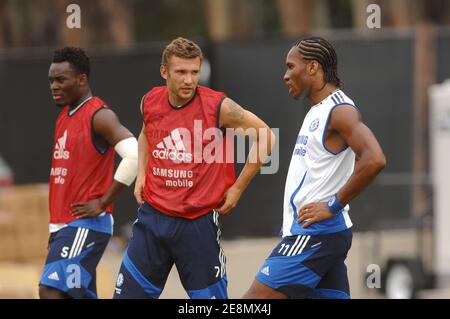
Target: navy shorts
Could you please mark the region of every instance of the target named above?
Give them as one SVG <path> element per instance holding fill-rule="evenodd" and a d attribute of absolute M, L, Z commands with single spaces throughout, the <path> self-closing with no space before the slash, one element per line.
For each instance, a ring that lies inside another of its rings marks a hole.
<path fill-rule="evenodd" d="M 79 299 L 84 298 L 93 299 L 97 298 L 96 285 L 96 268 L 105 250 L 111 236 L 106 233 L 93 231 L 87 228 L 67 226 L 56 232 L 50 235 L 49 244 L 49 251 L 40 282 L 40 285 L 51 287 L 57 289 L 73 298 Z"/>
<path fill-rule="evenodd" d="M 349 286 L 345 261 L 348 252 L 351 246 L 352 238 L 352 230 L 348 229 L 342 232 L 313 236 L 305 235 L 289 236 L 282 239 L 266 260 L 256 276 L 257 280 L 266 285 L 281 292 L 290 298 L 339 299 L 346 299 L 350 298 Z"/>
<path fill-rule="evenodd" d="M 135 299 L 158 298 L 164 287 L 172 266 L 176 265 L 181 282 L 189 297 L 195 299 L 227 299 L 226 259 L 220 244 L 220 231 L 217 212 L 211 212 L 193 220 L 169 216 L 158 212 L 146 202 L 138 209 L 138 218 L 133 226 L 131 238 L 123 259 L 117 280 L 114 295 L 114 299 Z"/>

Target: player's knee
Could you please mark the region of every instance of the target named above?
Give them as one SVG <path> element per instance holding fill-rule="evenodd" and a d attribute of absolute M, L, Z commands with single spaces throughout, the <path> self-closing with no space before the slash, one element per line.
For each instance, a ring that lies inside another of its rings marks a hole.
<path fill-rule="evenodd" d="M 255 279 L 251 286 L 241 299 L 286 299 L 287 297 L 286 295 L 264 284 Z"/>
<path fill-rule="evenodd" d="M 46 286 L 41 286 L 43 285 L 39 286 L 39 298 L 42 299 L 54 299 L 52 298 L 54 294 L 52 290 L 55 290 Z"/>
<path fill-rule="evenodd" d="M 40 285 L 39 288 L 39 295 L 40 299 L 66 299 L 67 297 L 65 294 L 58 290 L 47 286 Z"/>

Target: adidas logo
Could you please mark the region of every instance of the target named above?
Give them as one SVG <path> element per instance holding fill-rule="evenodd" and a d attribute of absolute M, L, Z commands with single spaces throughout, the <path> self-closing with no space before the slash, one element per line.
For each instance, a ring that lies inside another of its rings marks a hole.
<path fill-rule="evenodd" d="M 59 160 L 62 159 L 66 160 L 69 159 L 70 155 L 70 152 L 65 150 L 67 137 L 67 130 L 65 130 L 63 136 L 60 138 L 58 140 L 55 146 L 55 150 L 53 155 L 55 159 Z"/>
<path fill-rule="evenodd" d="M 269 266 L 264 267 L 261 271 L 261 273 L 262 273 L 267 276 L 269 276 Z"/>
<path fill-rule="evenodd" d="M 59 277 L 57 272 L 54 272 L 47 277 L 47 278 L 52 280 L 59 281 Z"/>
<path fill-rule="evenodd" d="M 191 163 L 193 158 L 191 153 L 186 152 L 186 148 L 181 138 L 180 134 L 179 129 L 176 129 L 171 132 L 171 134 L 163 139 L 163 141 L 157 144 L 157 148 L 152 153 L 153 156 L 158 159 L 165 159 L 165 160 L 169 159 L 176 163 L 184 162 L 185 163 Z"/>

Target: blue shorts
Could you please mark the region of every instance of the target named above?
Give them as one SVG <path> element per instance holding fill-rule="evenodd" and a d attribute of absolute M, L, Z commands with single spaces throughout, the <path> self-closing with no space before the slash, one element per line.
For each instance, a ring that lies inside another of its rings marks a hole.
<path fill-rule="evenodd" d="M 266 260 L 256 276 L 257 280 L 266 285 L 281 292 L 291 298 L 304 298 L 349 299 L 350 295 L 346 266 L 344 262 L 352 243 L 352 230 L 348 229 L 341 232 L 314 236 L 304 235 L 284 237 Z"/>
<path fill-rule="evenodd" d="M 176 217 L 168 216 L 157 211 L 145 202 L 138 210 L 138 218 L 133 226 L 132 237 L 126 250 L 117 280 L 114 296 L 115 299 L 134 299 L 159 298 L 172 267 L 175 263 L 179 274 L 181 282 L 189 297 L 196 299 L 227 299 L 226 259 L 220 244 L 220 229 L 218 223 L 218 214 L 214 211 L 193 220 Z"/>
<path fill-rule="evenodd" d="M 40 282 L 40 285 L 51 287 L 61 291 L 76 299 L 87 298 L 92 299 L 97 298 L 96 285 L 96 268 L 105 250 L 111 236 L 110 234 L 94 231 L 87 228 L 67 226 L 56 232 L 50 235 L 49 244 L 49 251 Z"/>

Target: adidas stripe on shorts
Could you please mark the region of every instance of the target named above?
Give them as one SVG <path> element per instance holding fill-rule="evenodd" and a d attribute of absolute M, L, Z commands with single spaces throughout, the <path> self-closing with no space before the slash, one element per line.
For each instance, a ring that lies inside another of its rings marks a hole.
<path fill-rule="evenodd" d="M 193 220 L 165 215 L 157 211 L 146 202 L 138 209 L 138 218 L 133 226 L 131 238 L 120 269 L 115 288 L 114 299 L 141 299 L 158 298 L 164 288 L 167 279 L 172 267 L 176 266 L 182 284 L 188 296 L 192 299 L 227 299 L 226 259 L 220 244 L 220 232 L 217 212 L 211 212 Z"/>
<path fill-rule="evenodd" d="M 96 268 L 105 250 L 111 235 L 106 233 L 94 231 L 88 228 L 67 226 L 50 235 L 49 244 L 49 251 L 40 282 L 40 285 L 51 287 L 61 291 L 76 299 L 86 298 L 93 299 L 97 298 L 96 283 Z"/>
<path fill-rule="evenodd" d="M 285 294 L 290 298 L 333 299 L 349 299 L 350 295 L 346 266 L 344 262 L 352 242 L 352 230 L 348 229 L 340 232 L 320 235 L 301 235 L 284 237 L 266 260 L 256 276 L 257 280 L 264 284 Z"/>

